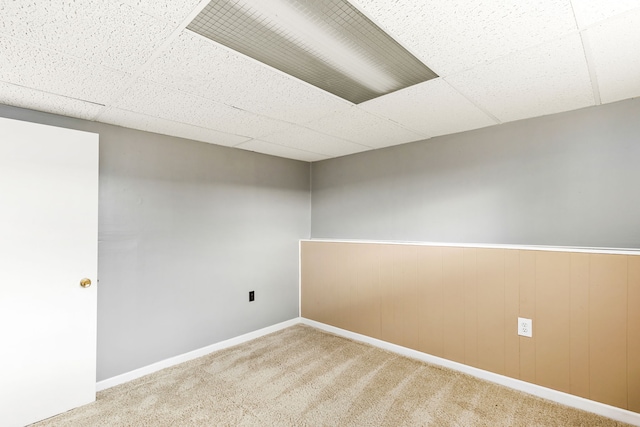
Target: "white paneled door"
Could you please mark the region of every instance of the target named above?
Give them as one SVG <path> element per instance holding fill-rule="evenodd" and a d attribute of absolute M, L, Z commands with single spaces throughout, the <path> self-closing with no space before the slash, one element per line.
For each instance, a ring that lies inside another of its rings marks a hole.
<path fill-rule="evenodd" d="M 95 400 L 96 370 L 97 223 L 98 217 L 98 135 L 90 133 L 0 118 L 0 426 L 22 426 L 54 415 Z M 92 283 L 85 287 L 81 286 L 82 279 L 89 279 Z"/>

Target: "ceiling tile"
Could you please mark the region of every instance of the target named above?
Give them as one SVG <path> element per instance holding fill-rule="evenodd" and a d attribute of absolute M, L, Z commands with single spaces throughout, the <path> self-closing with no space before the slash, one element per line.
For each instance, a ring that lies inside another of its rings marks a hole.
<path fill-rule="evenodd" d="M 640 7 L 640 0 L 572 0 L 573 7 L 577 22 L 580 28 L 584 28 L 590 25 L 617 15 Z"/>
<path fill-rule="evenodd" d="M 315 121 L 305 124 L 305 126 L 314 130 L 374 148 L 378 148 L 406 143 L 414 141 L 426 139 L 426 135 L 411 131 L 387 119 L 378 117 L 356 107 L 352 107 L 351 109 L 334 113 Z"/>
<path fill-rule="evenodd" d="M 604 22 L 585 31 L 584 35 L 587 39 L 587 44 L 597 77 L 601 100 L 604 103 L 640 96 L 640 57 L 639 53 L 640 45 L 640 10 Z"/>
<path fill-rule="evenodd" d="M 234 147 L 246 150 L 281 157 L 310 162 L 318 161 L 330 158 L 329 157 L 321 154 L 313 153 L 267 142 L 258 140 L 252 140 Z"/>
<path fill-rule="evenodd" d="M 104 106 L 46 92 L 2 82 L 0 82 L 0 104 L 8 105 L 72 117 L 88 120 L 93 120 L 104 107 Z"/>
<path fill-rule="evenodd" d="M 291 126 L 290 124 L 260 116 L 234 108 L 203 98 L 140 79 L 115 103 L 115 107 L 173 121 L 216 130 L 226 133 L 255 138 L 283 130 Z"/>
<path fill-rule="evenodd" d="M 44 1 L 12 1 L 0 3 L 0 32 L 13 37 L 92 62 L 120 70 L 128 71 L 145 63 L 151 56 L 154 50 L 172 33 L 174 26 L 158 20 L 143 12 L 119 1 L 89 0 L 46 0 Z"/>
<path fill-rule="evenodd" d="M 232 146 L 248 140 L 249 138 L 220 132 L 213 130 L 145 115 L 115 108 L 109 108 L 100 115 L 97 120 L 101 122 L 151 132 L 215 144 L 217 145 Z"/>
<path fill-rule="evenodd" d="M 110 101 L 114 93 L 122 89 L 129 75 L 69 56 L 37 47 L 22 41 L 0 36 L 0 81 L 15 84 L 69 97 L 101 104 L 105 104 Z"/>
<path fill-rule="evenodd" d="M 173 23 L 180 23 L 200 4 L 202 0 L 182 0 L 178 1 L 174 0 L 123 0 L 128 4 L 136 8 L 153 17 Z"/>
<path fill-rule="evenodd" d="M 455 133 L 497 124 L 495 120 L 490 117 L 440 78 L 431 80 L 378 98 L 358 105 L 362 109 L 377 115 L 388 118 L 408 128 L 427 135 L 434 136 Z"/>
<path fill-rule="evenodd" d="M 317 132 L 299 126 L 295 126 L 285 131 L 276 133 L 260 138 L 262 140 L 268 142 L 315 153 L 322 154 L 332 157 L 347 155 L 368 150 L 368 147 Z"/>
<path fill-rule="evenodd" d="M 594 104 L 590 74 L 598 86 L 602 103 L 640 96 L 640 60 L 636 52 L 640 41 L 640 0 L 540 0 L 529 2 L 470 0 L 349 0 L 442 77 L 363 103 L 357 106 L 186 30 L 174 32 L 205 3 L 200 0 L 0 0 L 0 102 L 6 104 L 218 144 L 234 146 L 300 160 L 311 161 L 488 126 L 496 122 L 516 120 L 580 108 Z M 583 32 L 578 34 L 576 20 Z"/>
<path fill-rule="evenodd" d="M 143 75 L 145 79 L 261 115 L 298 124 L 310 121 L 327 114 L 336 109 L 348 109 L 352 104 L 326 92 L 280 72 L 195 34 L 185 30 L 154 62 Z"/>
<path fill-rule="evenodd" d="M 438 74 L 445 77 L 453 73 L 553 39 L 577 29 L 570 0 L 547 0 L 525 1 L 497 0 L 429 0 L 425 1 L 413 0 L 350 0 L 353 4 L 361 10 Z"/>
<path fill-rule="evenodd" d="M 499 59 L 492 63 L 475 68 L 445 79 L 456 89 L 503 122 L 551 114 L 594 105 L 594 100 L 591 83 L 580 36 L 576 33 L 567 37 Z"/>

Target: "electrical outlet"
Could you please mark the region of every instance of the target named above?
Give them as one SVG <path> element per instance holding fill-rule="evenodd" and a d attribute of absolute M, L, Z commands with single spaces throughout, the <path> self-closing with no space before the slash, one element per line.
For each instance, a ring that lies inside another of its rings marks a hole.
<path fill-rule="evenodd" d="M 250 291 L 249 294 L 249 300 L 250 302 L 254 301 L 255 297 L 254 291 Z"/>
<path fill-rule="evenodd" d="M 528 337 L 532 337 L 532 319 L 522 318 L 518 317 L 518 335 Z"/>

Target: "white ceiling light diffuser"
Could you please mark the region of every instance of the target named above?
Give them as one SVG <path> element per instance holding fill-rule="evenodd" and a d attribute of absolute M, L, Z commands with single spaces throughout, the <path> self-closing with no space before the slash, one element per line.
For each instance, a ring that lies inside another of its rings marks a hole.
<path fill-rule="evenodd" d="M 189 25 L 187 29 L 356 104 L 435 78 L 437 75 L 373 23 L 346 0 L 212 0 Z"/>

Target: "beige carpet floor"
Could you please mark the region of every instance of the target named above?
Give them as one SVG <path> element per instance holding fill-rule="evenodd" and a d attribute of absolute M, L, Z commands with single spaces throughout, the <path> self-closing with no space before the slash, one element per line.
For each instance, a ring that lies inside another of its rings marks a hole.
<path fill-rule="evenodd" d="M 36 424 L 38 427 L 53 426 L 372 426 L 621 426 L 625 424 L 566 407 L 459 373 L 393 354 L 371 346 L 332 335 L 307 326 L 298 325 L 257 339 L 147 376 L 99 393 L 96 402 Z"/>

